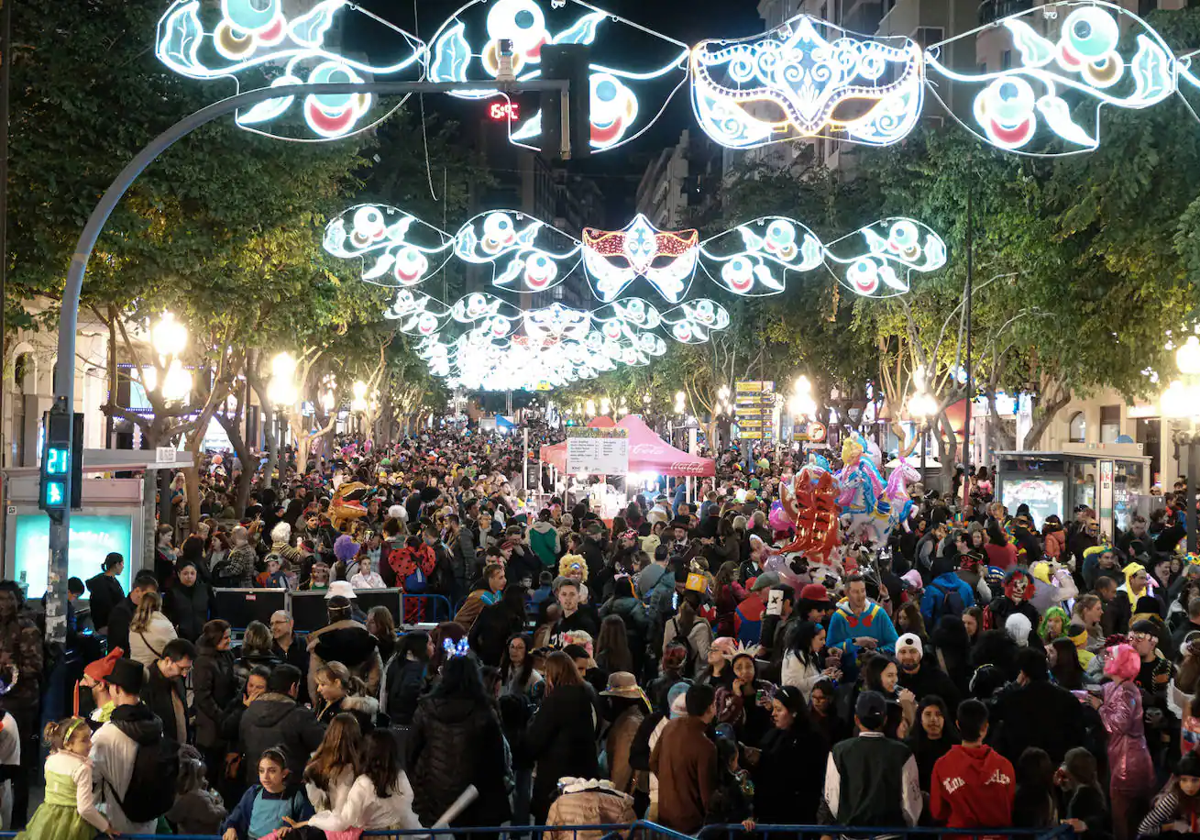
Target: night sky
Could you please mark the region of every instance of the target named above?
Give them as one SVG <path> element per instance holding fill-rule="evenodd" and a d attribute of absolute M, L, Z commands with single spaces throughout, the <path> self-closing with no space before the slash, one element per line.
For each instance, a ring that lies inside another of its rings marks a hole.
<path fill-rule="evenodd" d="M 605 0 L 594 5 L 682 42 L 692 44 L 705 38 L 743 37 L 761 32 L 764 24 L 757 14 L 757 0 Z M 611 224 L 623 225 L 632 209 L 636 187 L 649 162 L 665 148 L 677 143 L 681 130 L 695 126 L 685 84 L 651 129 L 642 136 L 615 150 L 594 156 L 590 160 L 569 163 L 570 170 L 595 178 L 607 200 Z M 415 10 L 419 17 L 414 27 L 414 6 L 411 0 L 368 0 L 362 4 L 364 8 L 429 41 L 442 23 L 462 7 L 464 0 L 418 0 Z M 486 107 L 481 103 L 465 103 L 448 97 L 426 96 L 425 110 L 463 121 L 472 119 Z M 367 40 L 378 34 L 378 28 L 369 27 L 360 31 L 347 31 L 347 39 L 372 53 L 383 45 Z M 616 63 L 606 55 L 605 62 Z M 546 7 L 550 0 L 539 0 Z"/>

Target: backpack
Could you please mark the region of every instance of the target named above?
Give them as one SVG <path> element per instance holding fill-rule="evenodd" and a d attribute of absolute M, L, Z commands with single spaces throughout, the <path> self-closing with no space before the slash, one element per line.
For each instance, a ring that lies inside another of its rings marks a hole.
<path fill-rule="evenodd" d="M 697 653 L 689 638 L 681 633 L 677 619 L 671 619 L 675 622 L 676 634 L 672 641 L 677 642 L 683 645 L 686 651 L 684 663 L 679 672 L 686 676 L 692 676 L 695 670 L 696 658 Z"/>
<path fill-rule="evenodd" d="M 227 557 L 215 566 L 212 571 L 213 588 L 236 588 L 240 586 L 243 581 L 239 578 L 226 573 L 232 561 Z"/>
<path fill-rule="evenodd" d="M 961 617 L 965 611 L 966 606 L 957 587 L 953 587 L 949 589 L 944 589 L 934 581 L 928 585 L 940 596 L 935 598 L 931 612 L 932 624 L 936 624 L 944 615 L 951 615 Z"/>
<path fill-rule="evenodd" d="M 421 567 L 419 562 L 414 562 L 412 572 L 405 577 L 403 581 L 403 587 L 406 594 L 421 594 L 425 592 L 427 587 L 427 578 Z"/>
<path fill-rule="evenodd" d="M 127 818 L 133 823 L 144 823 L 154 821 L 166 814 L 175 800 L 179 774 L 179 746 L 172 738 L 162 738 L 152 744 L 138 745 L 131 776 L 125 799 L 116 796 L 115 790 L 110 789 Z"/>

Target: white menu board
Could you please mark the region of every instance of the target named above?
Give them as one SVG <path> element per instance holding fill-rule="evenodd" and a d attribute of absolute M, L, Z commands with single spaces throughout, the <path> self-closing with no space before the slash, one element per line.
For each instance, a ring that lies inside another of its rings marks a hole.
<path fill-rule="evenodd" d="M 566 474 L 589 474 L 622 475 L 627 474 L 629 469 L 629 453 L 627 432 L 623 429 L 579 429 L 570 431 L 567 443 Z"/>

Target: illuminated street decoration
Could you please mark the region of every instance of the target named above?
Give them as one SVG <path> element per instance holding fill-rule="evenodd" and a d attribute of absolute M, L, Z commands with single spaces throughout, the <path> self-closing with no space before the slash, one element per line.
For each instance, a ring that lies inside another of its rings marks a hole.
<path fill-rule="evenodd" d="M 373 284 L 390 287 L 407 287 L 416 285 L 440 269 L 451 256 L 450 247 L 453 240 L 449 235 L 395 208 L 384 205 L 363 204 L 346 210 L 327 225 L 324 240 L 325 251 L 344 259 L 361 258 L 363 262 L 362 279 Z"/>
<path fill-rule="evenodd" d="M 593 47 L 589 76 L 591 144 L 595 150 L 610 150 L 635 137 L 652 124 L 687 78 L 687 46 L 578 0 L 471 0 L 441 26 L 431 41 L 429 79 L 436 82 L 494 81 L 500 73 L 499 44 L 504 39 L 512 41 L 512 70 L 518 82 L 541 77 L 542 48 L 549 44 L 579 44 Z M 513 129 L 509 138 L 517 144 L 535 149 L 541 133 L 541 111 L 537 110 Z M 606 44 L 615 47 L 614 55 L 623 55 L 625 61 L 647 60 L 645 67 L 608 67 L 598 61 Z M 450 94 L 462 98 L 485 99 L 504 95 L 492 90 L 464 90 Z M 640 37 L 652 45 L 644 49 L 629 44 Z M 661 100 L 657 107 L 646 108 L 646 101 Z"/>
<path fill-rule="evenodd" d="M 240 89 L 243 78 L 254 73 L 268 76 L 272 87 L 305 83 L 361 82 L 369 78 L 421 78 L 427 53 L 424 41 L 345 0 L 323 0 L 306 11 L 287 12 L 286 6 L 308 6 L 295 0 L 223 0 L 218 4 L 203 4 L 197 0 L 177 0 L 160 19 L 155 44 L 156 57 L 171 70 L 184 76 L 205 81 L 220 78 L 233 78 Z M 373 99 L 369 94 L 323 95 L 306 96 L 300 108 L 308 128 L 315 137 L 296 137 L 281 133 L 271 124 L 292 109 L 295 96 L 267 100 L 237 114 L 235 120 L 241 128 L 283 139 L 337 139 L 370 128 L 400 106 L 400 101 L 367 125 L 363 118 L 371 111 Z M 397 59 L 385 64 L 371 64 L 342 53 L 339 37 L 331 37 L 331 32 L 342 32 L 350 20 L 360 16 L 401 43 Z"/>
<path fill-rule="evenodd" d="M 454 319 L 461 323 L 473 323 L 486 318 L 501 317 L 515 320 L 521 317 L 520 310 L 511 304 L 495 296 L 485 293 L 472 293 L 463 297 L 452 306 L 451 313 Z"/>
<path fill-rule="evenodd" d="M 824 246 L 813 232 L 796 220 L 779 216 L 769 216 L 750 222 L 706 240 L 701 247 L 701 262 L 709 276 L 733 293 L 744 296 L 776 295 L 785 289 L 785 280 L 787 271 L 806 272 L 821 266 L 824 261 Z"/>
<path fill-rule="evenodd" d="M 864 297 L 894 297 L 910 290 L 909 273 L 913 271 L 924 273 L 941 268 L 946 262 L 945 244 L 935 232 L 919 222 L 904 218 L 893 218 L 874 223 L 829 244 L 826 249 L 831 271 L 845 287 Z"/>
<path fill-rule="evenodd" d="M 543 291 L 559 284 L 576 268 L 581 258 L 579 242 L 551 225 L 515 211 L 489 211 L 473 218 L 461 227 L 454 237 L 455 255 L 468 262 L 479 264 L 491 263 L 493 267 L 493 286 L 533 292 Z"/>
<path fill-rule="evenodd" d="M 939 61 L 939 48 L 969 37 L 973 41 L 980 29 L 931 47 L 925 54 L 929 70 L 950 81 L 982 88 L 974 96 L 971 120 L 954 115 L 971 133 L 1004 150 L 1027 150 L 1043 123 L 1062 145 L 1042 154 L 1062 154 L 1092 150 L 1100 144 L 1099 115 L 1103 105 L 1132 109 L 1148 108 L 1171 95 L 1176 89 L 1177 63 L 1163 39 L 1139 17 L 1119 6 L 1103 2 L 1065 2 L 1031 8 L 1000 21 L 1012 43 L 1013 66 L 992 73 L 957 72 Z M 1137 33 L 1124 50 L 1120 32 L 1131 29 Z"/>
<path fill-rule="evenodd" d="M 397 292 L 397 297 L 391 308 L 383 313 L 385 318 L 402 321 L 398 329 L 405 334 L 424 337 L 435 335 L 445 324 L 450 312 L 448 307 L 426 294 L 415 293 L 408 289 L 402 289 Z"/>
<path fill-rule="evenodd" d="M 807 15 L 799 15 L 764 35 L 738 41 L 703 41 L 691 50 L 692 106 L 701 127 L 722 146 L 748 148 L 805 137 L 830 136 L 868 145 L 888 145 L 904 137 L 917 122 L 923 103 L 924 80 L 921 48 L 907 37 L 868 39 Z M 818 32 L 818 27 L 839 35 L 829 41 Z"/>
<path fill-rule="evenodd" d="M 663 323 L 669 325 L 671 337 L 684 344 L 697 344 L 707 342 L 712 331 L 718 331 L 727 328 L 730 322 L 729 314 L 720 304 L 708 299 L 698 299 L 682 304 L 662 314 Z"/>
<path fill-rule="evenodd" d="M 689 287 L 696 267 L 699 246 L 697 230 L 662 231 L 654 227 L 642 214 L 638 215 L 621 231 L 603 231 L 593 228 L 583 228 L 584 265 L 596 296 L 603 302 L 611 302 L 639 275 L 650 282 L 664 299 L 672 303 L 679 303 Z"/>
<path fill-rule="evenodd" d="M 579 339 L 586 336 L 591 326 L 591 313 L 564 306 L 557 302 L 548 307 L 533 310 L 524 313 L 524 323 L 526 334 L 533 338 L 542 340 L 570 338 Z"/>

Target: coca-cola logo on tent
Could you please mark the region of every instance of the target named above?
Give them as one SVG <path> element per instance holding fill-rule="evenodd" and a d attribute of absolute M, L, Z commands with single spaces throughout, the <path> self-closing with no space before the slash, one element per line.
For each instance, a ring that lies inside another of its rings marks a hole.
<path fill-rule="evenodd" d="M 651 443 L 634 444 L 630 448 L 630 455 L 655 455 L 660 454 L 666 449 L 662 446 Z"/>

